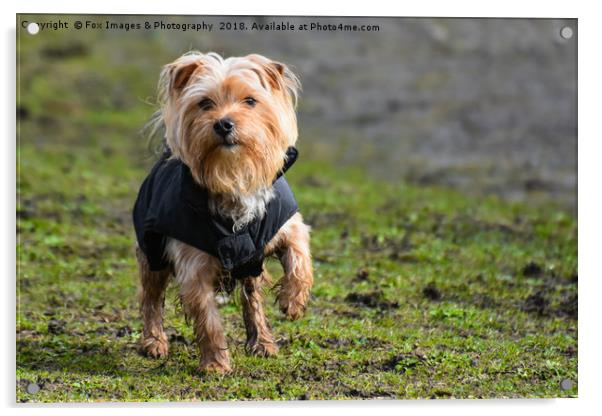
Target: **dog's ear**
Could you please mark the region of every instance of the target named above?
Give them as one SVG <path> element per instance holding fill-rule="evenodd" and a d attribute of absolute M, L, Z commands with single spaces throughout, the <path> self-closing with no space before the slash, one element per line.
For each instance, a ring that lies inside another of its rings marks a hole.
<path fill-rule="evenodd" d="M 199 71 L 202 66 L 202 62 L 198 60 L 187 59 L 185 60 L 180 59 L 172 63 L 165 65 L 161 74 L 159 84 L 159 90 L 161 95 L 166 98 L 170 95 L 178 96 L 188 84 L 189 81 L 193 74 Z"/>
<path fill-rule="evenodd" d="M 275 61 L 269 59 L 260 55 L 255 54 L 247 56 L 247 58 L 259 65 L 260 70 L 256 72 L 264 86 L 269 85 L 272 89 L 281 91 L 288 96 L 295 104 L 297 99 L 298 93 L 301 88 L 300 82 L 297 77 L 285 64 Z"/>
<path fill-rule="evenodd" d="M 179 91 L 183 89 L 187 84 L 192 75 L 201 65 L 199 62 L 194 62 L 187 64 L 179 65 L 174 68 L 172 74 L 172 88 Z"/>
<path fill-rule="evenodd" d="M 194 61 L 188 63 L 174 64 L 171 70 L 171 81 L 170 86 L 172 90 L 177 92 L 181 92 L 187 84 L 193 74 L 198 71 L 199 68 L 202 67 L 202 63 L 198 61 Z"/>

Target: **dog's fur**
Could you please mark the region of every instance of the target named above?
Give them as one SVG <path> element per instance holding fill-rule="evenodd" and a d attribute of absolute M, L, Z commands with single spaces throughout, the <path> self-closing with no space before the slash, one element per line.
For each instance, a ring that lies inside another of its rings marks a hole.
<path fill-rule="evenodd" d="M 203 54 L 192 51 L 164 67 L 159 80 L 159 98 L 160 110 L 156 121 L 165 127 L 167 145 L 173 154 L 190 168 L 194 180 L 210 192 L 210 210 L 217 214 L 231 218 L 237 229 L 265 214 L 266 205 L 274 195 L 271 188 L 272 181 L 283 166 L 286 148 L 295 144 L 297 137 L 295 108 L 299 83 L 295 75 L 284 65 L 259 55 L 224 59 L 215 53 Z M 141 350 L 150 357 L 164 357 L 168 351 L 168 342 L 162 323 L 164 295 L 171 274 L 180 287 L 180 296 L 186 315 L 192 318 L 201 355 L 200 370 L 224 373 L 231 371 L 229 354 L 214 295 L 223 284 L 221 280 L 224 274 L 218 259 L 202 251 L 171 238 L 165 251 L 172 267 L 159 272 L 150 271 L 146 256 L 138 247 L 137 252 L 141 283 L 140 298 L 144 327 L 140 342 Z M 296 214 L 289 219 L 265 248 L 265 255 L 278 255 L 285 273 L 278 285 L 277 301 L 282 312 L 290 319 L 298 319 L 305 309 L 313 281 L 313 276 L 309 243 L 309 227 L 305 225 L 300 214 Z M 247 336 L 247 351 L 255 355 L 268 356 L 277 354 L 278 348 L 270 331 L 263 308 L 262 288 L 271 282 L 265 271 L 261 276 L 242 279 L 241 301 Z M 234 127 L 227 140 L 214 131 L 214 123 L 226 117 L 233 121 Z"/>

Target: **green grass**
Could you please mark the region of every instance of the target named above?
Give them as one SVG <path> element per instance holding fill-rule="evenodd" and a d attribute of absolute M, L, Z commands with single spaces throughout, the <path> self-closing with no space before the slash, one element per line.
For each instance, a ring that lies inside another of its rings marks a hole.
<path fill-rule="evenodd" d="M 378 182 L 365 176 L 361 168 L 342 171 L 314 161 L 301 147 L 301 158 L 287 175 L 306 220 L 313 226 L 312 241 L 316 282 L 306 317 L 294 323 L 282 319 L 269 293 L 267 313 L 281 349 L 278 357 L 266 359 L 247 356 L 244 351 L 244 331 L 239 303 L 232 299 L 220 308 L 232 354 L 234 373 L 226 377 L 197 374 L 198 357 L 191 330 L 177 304 L 175 287 L 169 289 L 165 324 L 171 341 L 169 357 L 158 361 L 140 356 L 135 346 L 142 327 L 136 299 L 137 277 L 130 212 L 138 187 L 152 163 L 146 152 L 146 142 L 134 134 L 152 110 L 136 98 L 150 93 L 157 73 L 154 69 L 143 79 L 136 68 L 111 66 L 93 54 L 47 62 L 38 57 L 45 44 L 31 44 L 22 49 L 20 106 L 28 111 L 19 121 L 17 236 L 18 294 L 17 323 L 17 400 L 33 402 L 74 401 L 257 400 L 400 398 L 576 397 L 577 393 L 577 226 L 575 218 L 553 204 L 540 205 L 512 204 L 493 198 L 473 198 L 448 189 Z M 559 385 L 564 378 L 574 381 L 573 389 L 564 392 Z M 121 79 L 133 84 L 133 92 L 115 87 Z M 276 262 L 267 265 L 275 278 L 282 274 Z M 35 382 L 42 390 L 32 395 L 25 388 Z"/>
<path fill-rule="evenodd" d="M 107 155 L 96 146 L 74 148 L 52 144 L 34 147 L 22 143 L 18 220 L 18 263 L 17 400 L 41 401 L 293 399 L 308 398 L 548 397 L 576 395 L 576 390 L 561 392 L 560 380 L 577 378 L 576 273 L 576 228 L 574 220 L 562 212 L 503 203 L 495 199 L 473 200 L 449 190 L 370 182 L 357 172 L 340 172 L 302 160 L 288 175 L 307 220 L 312 224 L 316 282 L 307 316 L 295 323 L 282 320 L 269 295 L 268 314 L 281 348 L 278 358 L 260 359 L 244 354 L 244 333 L 239 305 L 233 300 L 221 307 L 235 368 L 231 377 L 201 376 L 195 372 L 199 356 L 172 289 L 168 297 L 166 326 L 172 340 L 169 358 L 155 361 L 139 356 L 135 346 L 141 327 L 136 300 L 137 278 L 129 211 L 145 170 L 133 164 L 124 153 Z M 24 390 L 31 381 L 43 386 L 40 392 L 32 396 Z M 270 271 L 279 277 L 278 264 L 270 263 Z"/>

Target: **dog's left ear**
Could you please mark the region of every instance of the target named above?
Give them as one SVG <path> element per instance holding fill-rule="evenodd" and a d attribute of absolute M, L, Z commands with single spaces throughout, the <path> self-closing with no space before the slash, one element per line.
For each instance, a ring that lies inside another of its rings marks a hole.
<path fill-rule="evenodd" d="M 248 56 L 248 59 L 260 65 L 261 71 L 257 72 L 264 87 L 267 82 L 272 89 L 281 91 L 288 95 L 294 104 L 296 104 L 298 93 L 302 87 L 297 77 L 285 64 L 275 61 L 270 60 L 260 55 L 253 54 Z"/>

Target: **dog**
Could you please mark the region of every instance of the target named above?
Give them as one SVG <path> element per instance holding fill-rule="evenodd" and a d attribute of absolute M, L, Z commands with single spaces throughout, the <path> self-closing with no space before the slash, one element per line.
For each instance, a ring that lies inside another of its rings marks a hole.
<path fill-rule="evenodd" d="M 278 347 L 270 330 L 263 307 L 263 288 L 272 283 L 270 277 L 263 267 L 264 258 L 277 255 L 285 273 L 276 286 L 279 309 L 291 320 L 299 319 L 305 311 L 313 281 L 310 247 L 310 227 L 305 224 L 283 174 L 296 158 L 297 123 L 295 111 L 300 84 L 295 74 L 284 64 L 256 54 L 226 59 L 215 53 L 188 52 L 162 69 L 158 87 L 158 110 L 154 122 L 165 130 L 165 151 L 141 187 L 134 209 L 134 221 L 137 237 L 136 256 L 139 268 L 140 288 L 140 305 L 143 327 L 139 345 L 143 353 L 150 357 L 165 357 L 168 352 L 168 340 L 163 328 L 164 293 L 172 275 L 179 288 L 179 295 L 186 316 L 191 319 L 200 353 L 200 372 L 231 373 L 230 357 L 216 302 L 216 294 L 221 290 L 231 291 L 233 281 L 241 286 L 241 304 L 246 333 L 246 352 L 265 357 L 277 354 Z"/>

